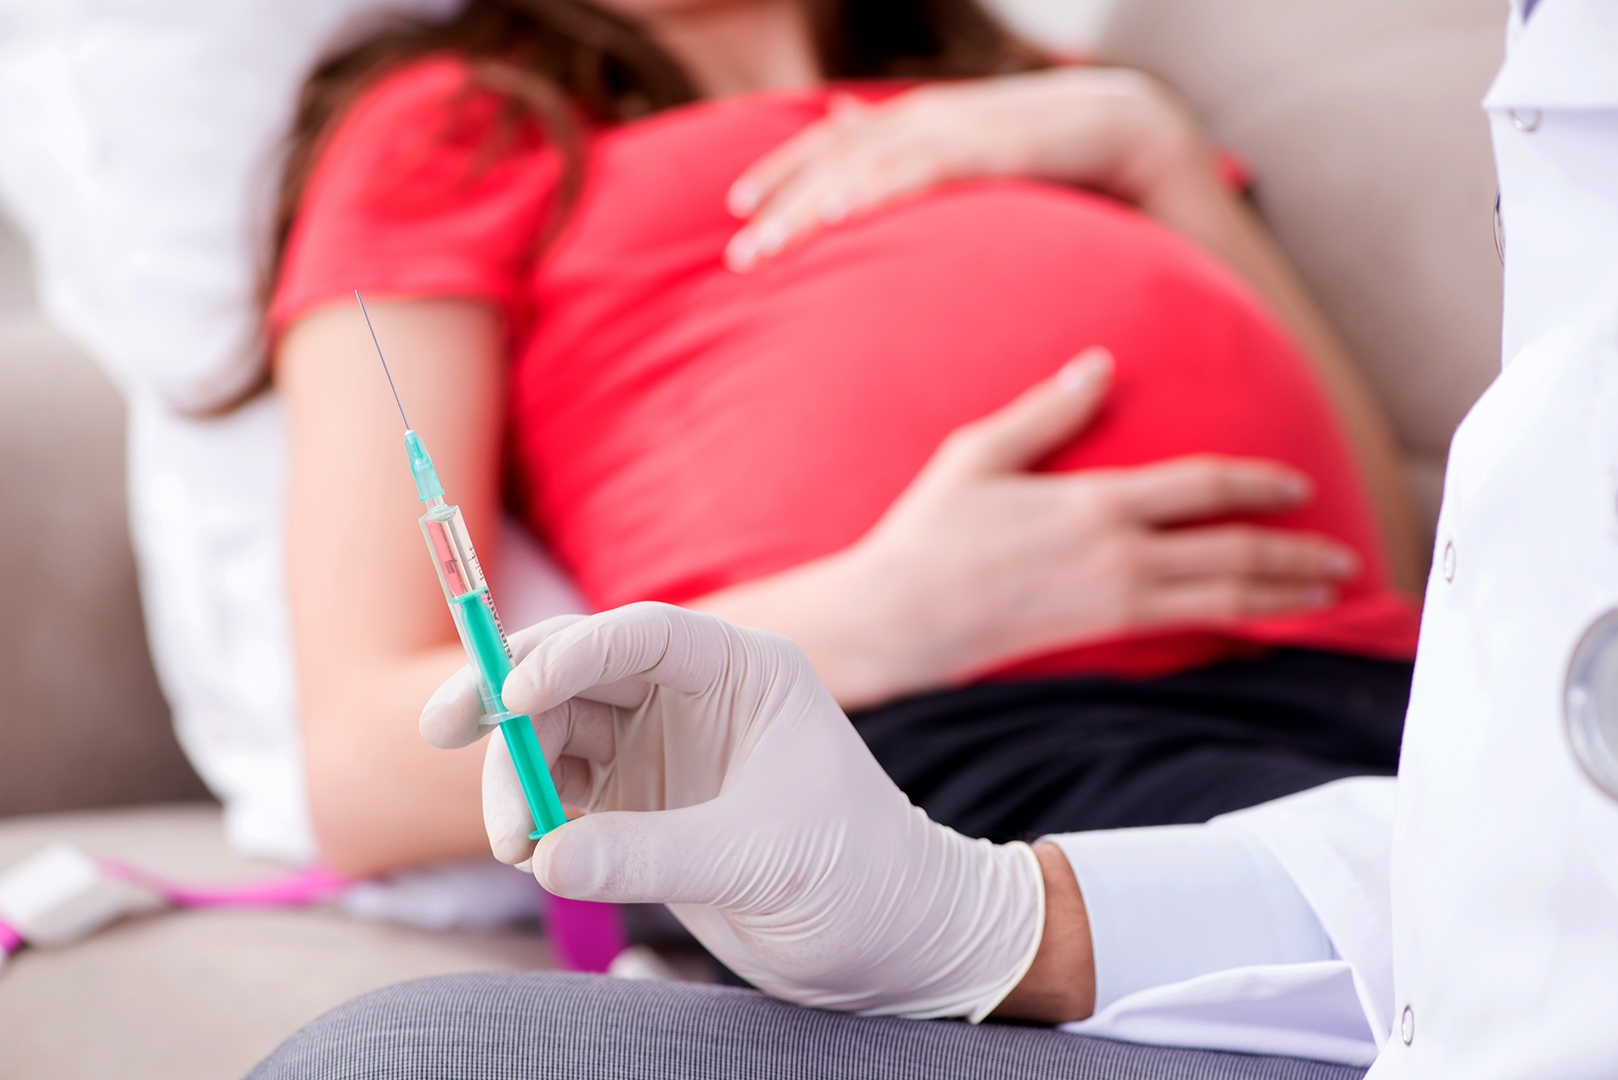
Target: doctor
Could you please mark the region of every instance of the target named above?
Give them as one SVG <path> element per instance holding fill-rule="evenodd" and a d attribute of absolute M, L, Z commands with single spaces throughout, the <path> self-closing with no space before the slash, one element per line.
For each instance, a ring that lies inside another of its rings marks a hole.
<path fill-rule="evenodd" d="M 971 841 L 929 821 L 888 781 L 798 651 L 785 640 L 658 604 L 550 621 L 513 638 L 521 660 L 506 686 L 507 704 L 532 713 L 565 801 L 587 814 L 535 845 L 515 777 L 497 735 L 486 760 L 485 815 L 496 854 L 531 867 L 548 890 L 579 899 L 665 902 L 716 955 L 763 990 L 801 1004 L 861 1013 L 1033 1019 L 1126 1040 L 1288 1054 L 1359 1064 L 1375 1061 L 1374 1076 L 1546 1078 L 1618 1075 L 1618 281 L 1618 4 L 1597 0 L 1512 0 L 1507 62 L 1487 96 L 1500 178 L 1506 291 L 1503 372 L 1454 436 L 1398 780 L 1347 780 L 1198 826 L 1052 837 L 1034 847 Z M 442 746 L 478 737 L 476 691 L 464 673 L 443 686 L 423 715 L 423 733 Z"/>

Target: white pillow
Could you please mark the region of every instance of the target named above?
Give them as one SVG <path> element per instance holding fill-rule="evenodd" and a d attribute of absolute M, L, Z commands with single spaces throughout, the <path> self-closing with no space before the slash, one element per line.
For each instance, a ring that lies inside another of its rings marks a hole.
<path fill-rule="evenodd" d="M 305 806 L 281 554 L 284 434 L 279 403 L 269 395 L 219 420 L 191 420 L 179 410 L 217 401 L 254 374 L 252 293 L 257 237 L 267 222 L 276 143 L 288 126 L 298 85 L 320 52 L 345 23 L 376 9 L 447 11 L 456 0 L 77 0 L 73 3 L 0 0 L 0 196 L 32 240 L 44 312 L 107 368 L 129 400 L 129 501 L 149 637 L 180 740 L 204 780 L 225 805 L 229 839 L 242 852 L 302 862 L 315 853 Z M 498 593 L 507 624 L 519 626 L 583 606 L 574 591 L 522 529 L 512 527 Z M 1111 0 L 1001 0 L 1014 24 L 1060 49 L 1081 49 Z"/>
<path fill-rule="evenodd" d="M 42 306 L 52 320 L 86 346 L 124 390 L 129 402 L 129 503 L 151 646 L 180 740 L 200 774 L 225 805 L 229 838 L 243 852 L 300 861 L 314 854 L 305 805 L 281 562 L 283 429 L 278 403 L 268 396 L 220 420 L 194 421 L 175 410 L 215 400 L 251 374 L 255 235 L 263 224 L 276 143 L 288 124 L 298 84 L 326 41 L 373 0 L 79 0 L 72 5 L 0 0 L 0 195 L 32 241 Z M 448 0 L 417 0 L 416 9 L 444 7 Z"/>

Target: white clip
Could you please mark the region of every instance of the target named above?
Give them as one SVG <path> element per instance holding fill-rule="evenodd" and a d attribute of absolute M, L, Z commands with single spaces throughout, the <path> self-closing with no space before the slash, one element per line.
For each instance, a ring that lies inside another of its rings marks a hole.
<path fill-rule="evenodd" d="M 0 876 L 0 920 L 8 924 L 31 946 L 55 946 L 69 944 L 86 937 L 128 913 L 135 905 L 139 896 L 123 882 L 108 875 L 92 858 L 65 842 L 49 847 Z"/>

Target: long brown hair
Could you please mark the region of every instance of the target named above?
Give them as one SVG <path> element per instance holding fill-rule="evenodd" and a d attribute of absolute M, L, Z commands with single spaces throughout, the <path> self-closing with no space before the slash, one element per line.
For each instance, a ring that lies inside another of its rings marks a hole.
<path fill-rule="evenodd" d="M 286 149 L 259 292 L 260 311 L 266 309 L 280 276 L 287 243 L 309 178 L 328 135 L 351 104 L 381 76 L 431 54 L 454 53 L 469 60 L 474 84 L 505 97 L 504 134 L 525 120 L 538 122 L 563 159 L 562 177 L 549 228 L 535 240 L 536 253 L 563 222 L 584 181 L 579 120 L 614 123 L 694 101 L 700 96 L 690 74 L 636 22 L 587 0 L 468 0 L 455 14 L 443 19 L 396 19 L 320 61 L 302 86 Z M 828 78 L 958 78 L 1002 74 L 1048 66 L 1048 56 L 1014 36 L 973 0 L 800 0 L 807 7 L 822 75 Z"/>

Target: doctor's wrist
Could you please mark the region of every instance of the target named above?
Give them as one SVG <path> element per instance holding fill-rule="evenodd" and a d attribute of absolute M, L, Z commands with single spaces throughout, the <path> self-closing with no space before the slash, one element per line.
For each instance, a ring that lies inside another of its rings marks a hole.
<path fill-rule="evenodd" d="M 1095 967 L 1090 928 L 1082 893 L 1068 859 L 1056 845 L 1048 842 L 1035 845 L 1034 852 L 1040 866 L 1045 892 L 1045 920 L 1038 952 L 1021 982 L 998 1005 L 991 1016 L 1053 1025 L 1086 1019 L 1093 1013 L 1096 995 Z"/>

